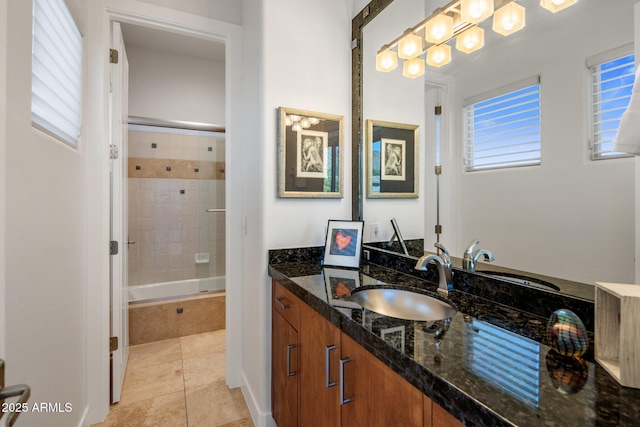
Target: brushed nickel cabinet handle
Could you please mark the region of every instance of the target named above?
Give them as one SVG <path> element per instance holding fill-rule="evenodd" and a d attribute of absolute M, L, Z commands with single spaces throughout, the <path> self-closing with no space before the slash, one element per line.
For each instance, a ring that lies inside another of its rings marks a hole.
<path fill-rule="evenodd" d="M 287 309 L 291 308 L 291 307 L 290 303 L 286 303 L 282 301 L 285 300 L 286 302 L 285 298 L 281 297 L 277 297 L 276 300 L 280 305 L 283 309 Z"/>
<path fill-rule="evenodd" d="M 292 372 L 291 369 L 291 350 L 294 348 L 296 348 L 296 345 L 287 345 L 287 376 L 295 376 L 296 374 L 296 372 Z"/>
<path fill-rule="evenodd" d="M 350 361 L 349 357 L 345 359 L 340 359 L 340 369 L 339 373 L 340 389 L 340 405 L 343 405 L 347 403 L 351 402 L 352 398 L 345 398 L 344 393 L 345 393 L 344 386 L 344 365 Z"/>
<path fill-rule="evenodd" d="M 330 352 L 336 348 L 335 344 L 330 346 L 326 346 L 325 351 L 325 378 L 326 388 L 328 388 L 332 387 L 336 385 L 336 382 L 330 382 Z"/>

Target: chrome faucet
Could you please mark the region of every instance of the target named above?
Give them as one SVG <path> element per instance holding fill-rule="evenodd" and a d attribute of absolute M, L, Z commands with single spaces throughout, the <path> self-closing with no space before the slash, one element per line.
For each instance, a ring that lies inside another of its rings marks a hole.
<path fill-rule="evenodd" d="M 453 290 L 451 260 L 448 252 L 443 245 L 438 242 L 433 245 L 440 250 L 441 256 L 432 254 L 426 255 L 428 254 L 423 255 L 417 262 L 415 268 L 416 270 L 425 271 L 427 270 L 427 265 L 432 261 L 436 263 L 439 277 L 439 285 L 437 291 L 442 294 L 447 295 Z"/>
<path fill-rule="evenodd" d="M 465 251 L 463 257 L 463 270 L 470 272 L 474 272 L 475 270 L 476 264 L 481 256 L 484 256 L 484 260 L 488 262 L 494 261 L 493 255 L 490 250 L 485 249 L 481 249 L 474 251 L 475 247 L 479 244 L 479 240 L 474 240 Z"/>

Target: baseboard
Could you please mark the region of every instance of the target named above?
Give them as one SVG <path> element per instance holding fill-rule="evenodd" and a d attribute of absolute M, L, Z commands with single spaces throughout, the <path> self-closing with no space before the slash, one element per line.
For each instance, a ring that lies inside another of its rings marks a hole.
<path fill-rule="evenodd" d="M 247 404 L 253 422 L 256 427 L 277 427 L 274 421 L 270 411 L 265 412 L 260 410 L 258 406 L 254 395 L 251 390 L 247 385 L 248 383 L 245 376 L 243 371 L 242 375 L 243 381 L 244 386 L 241 386 L 241 390 Z"/>

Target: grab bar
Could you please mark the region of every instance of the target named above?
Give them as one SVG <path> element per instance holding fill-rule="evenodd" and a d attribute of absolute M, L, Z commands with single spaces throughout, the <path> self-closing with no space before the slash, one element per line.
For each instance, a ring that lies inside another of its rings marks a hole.
<path fill-rule="evenodd" d="M 217 208 L 219 209 L 214 208 L 212 209 L 206 209 L 206 212 L 226 212 L 226 209 L 222 208 Z"/>

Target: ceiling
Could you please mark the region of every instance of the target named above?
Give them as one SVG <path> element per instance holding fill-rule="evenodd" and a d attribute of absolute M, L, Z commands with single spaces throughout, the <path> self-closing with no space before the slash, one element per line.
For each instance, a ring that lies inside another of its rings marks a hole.
<path fill-rule="evenodd" d="M 215 61 L 225 62 L 225 43 L 180 34 L 166 31 L 162 31 L 146 27 L 123 23 L 121 25 L 124 40 L 126 47 L 130 45 L 165 52 L 197 57 Z"/>

